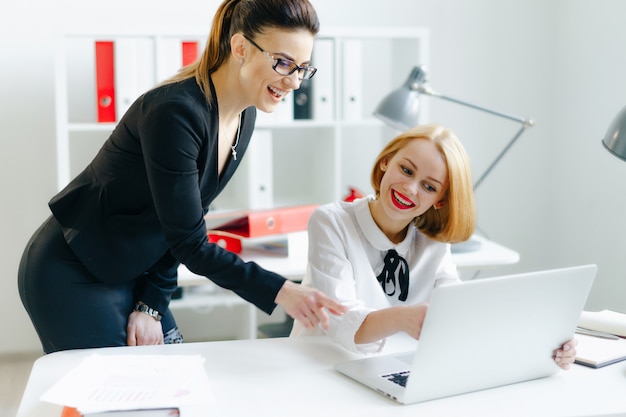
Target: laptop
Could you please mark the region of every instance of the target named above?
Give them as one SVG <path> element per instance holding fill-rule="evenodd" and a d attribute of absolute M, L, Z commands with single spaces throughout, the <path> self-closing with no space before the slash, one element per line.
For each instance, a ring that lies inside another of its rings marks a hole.
<path fill-rule="evenodd" d="M 335 370 L 403 404 L 410 404 L 549 376 L 561 370 L 552 359 L 553 351 L 572 338 L 597 271 L 596 264 L 483 279 L 438 287 L 433 293 L 415 352 L 374 356 L 335 364 Z"/>

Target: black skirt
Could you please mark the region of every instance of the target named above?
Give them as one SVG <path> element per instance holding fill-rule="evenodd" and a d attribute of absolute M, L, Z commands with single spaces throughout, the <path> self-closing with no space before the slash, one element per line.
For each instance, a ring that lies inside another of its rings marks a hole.
<path fill-rule="evenodd" d="M 134 294 L 136 288 L 142 285 L 143 276 L 115 284 L 102 282 L 88 271 L 66 242 L 60 225 L 54 217 L 50 216 L 34 234 L 28 243 L 23 254 L 18 271 L 18 288 L 22 302 L 32 321 L 46 353 L 69 349 L 120 346 L 127 345 L 127 322 L 136 301 Z M 162 323 L 164 334 L 171 334 L 177 327 L 173 316 L 168 309 L 163 315 Z"/>

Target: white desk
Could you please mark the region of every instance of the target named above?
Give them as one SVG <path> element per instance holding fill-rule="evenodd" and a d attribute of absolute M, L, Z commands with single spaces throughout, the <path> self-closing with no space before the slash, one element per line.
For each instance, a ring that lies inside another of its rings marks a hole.
<path fill-rule="evenodd" d="M 626 415 L 626 361 L 599 369 L 593 369 L 576 365 L 551 377 L 407 406 L 401 405 L 337 373 L 332 367 L 335 362 L 357 357 L 338 346 L 325 337 L 286 338 L 197 343 L 163 346 L 107 348 L 58 352 L 42 357 L 35 362 L 16 417 L 60 416 L 61 407 L 39 401 L 40 396 L 83 358 L 95 352 L 105 355 L 122 354 L 199 354 L 206 358 L 205 368 L 214 393 L 215 401 L 214 405 L 191 410 L 182 409 L 182 417 L 204 416 L 348 416 L 369 417 L 436 416 L 525 417 Z M 403 351 L 411 348 L 416 342 L 407 337 L 398 335 L 390 339 L 384 353 Z"/>
<path fill-rule="evenodd" d="M 516 264 L 519 260 L 519 253 L 478 235 L 475 235 L 471 238 L 481 243 L 479 250 L 460 253 L 453 253 L 452 258 L 459 269 L 478 269 L 503 265 Z"/>

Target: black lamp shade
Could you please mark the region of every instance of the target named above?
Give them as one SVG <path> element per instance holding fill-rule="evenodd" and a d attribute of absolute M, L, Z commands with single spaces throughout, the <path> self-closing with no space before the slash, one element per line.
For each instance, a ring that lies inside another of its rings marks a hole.
<path fill-rule="evenodd" d="M 606 133 L 602 142 L 606 149 L 614 155 L 622 160 L 626 161 L 626 105 L 615 117 L 611 123 Z"/>

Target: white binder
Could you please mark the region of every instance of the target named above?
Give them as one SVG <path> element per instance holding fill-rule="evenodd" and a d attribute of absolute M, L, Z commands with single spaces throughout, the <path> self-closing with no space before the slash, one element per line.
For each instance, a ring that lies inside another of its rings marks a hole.
<path fill-rule="evenodd" d="M 114 41 L 114 58 L 116 99 L 115 103 L 116 107 L 116 117 L 118 121 L 121 118 L 135 100 L 142 94 L 154 86 L 155 82 L 154 61 L 154 45 L 152 39 L 147 38 L 119 38 Z"/>
<path fill-rule="evenodd" d="M 270 113 L 267 113 L 257 109 L 257 117 L 256 119 L 257 125 L 264 126 L 270 126 L 274 124 L 288 123 L 294 121 L 294 106 L 292 92 L 282 98 L 280 103 L 276 106 L 274 111 Z"/>
<path fill-rule="evenodd" d="M 273 194 L 273 142 L 271 130 L 258 128 L 254 132 L 240 166 L 231 179 L 228 185 L 213 203 L 213 210 L 250 209 L 266 209 L 274 207 Z"/>
<path fill-rule="evenodd" d="M 335 87 L 334 77 L 335 71 L 335 49 L 333 39 L 326 39 L 320 38 L 315 42 L 313 52 L 312 63 L 318 70 L 314 77 L 311 79 L 313 120 L 325 122 L 334 120 L 334 107 L 335 99 L 334 95 Z"/>
<path fill-rule="evenodd" d="M 343 46 L 343 57 L 342 74 L 343 88 L 342 107 L 343 119 L 347 121 L 357 121 L 363 119 L 363 100 L 362 93 L 363 89 L 362 80 L 362 41 L 349 39 L 344 41 Z"/>

